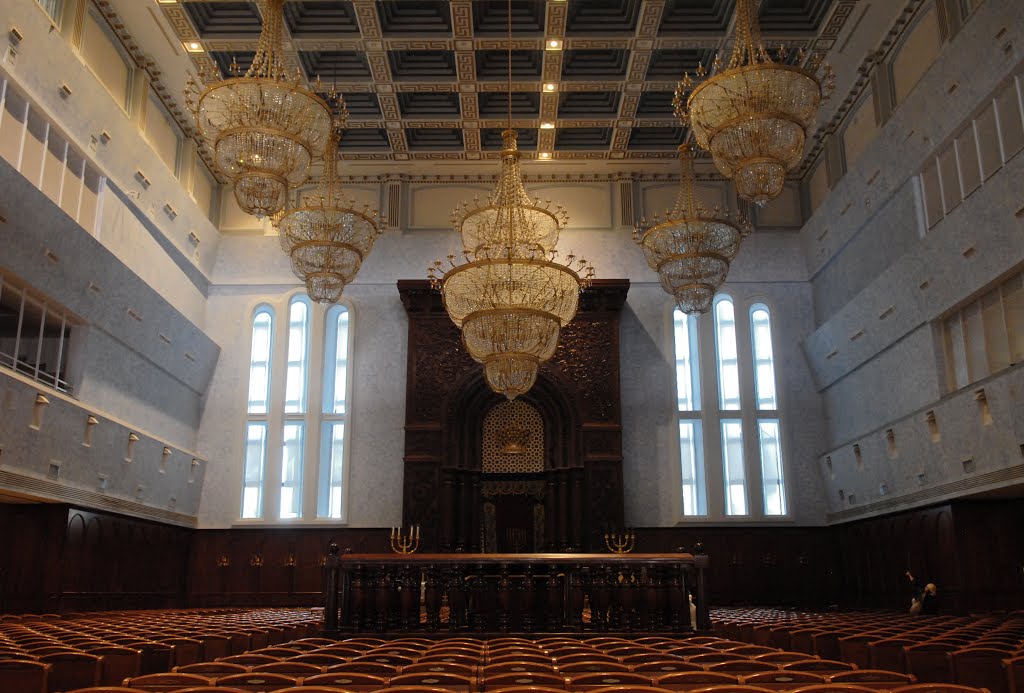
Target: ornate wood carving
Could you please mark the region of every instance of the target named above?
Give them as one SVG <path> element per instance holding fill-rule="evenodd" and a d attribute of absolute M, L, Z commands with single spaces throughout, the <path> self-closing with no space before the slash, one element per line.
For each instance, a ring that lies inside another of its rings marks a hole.
<path fill-rule="evenodd" d="M 408 375 L 406 417 L 404 522 L 424 525 L 424 550 L 479 550 L 481 513 L 481 440 L 483 419 L 502 399 L 485 385 L 481 367 L 467 355 L 459 331 L 445 314 L 439 294 L 425 281 L 400 281 L 397 286 L 409 318 Z M 549 549 L 599 548 L 584 531 L 583 509 L 594 505 L 585 501 L 593 486 L 585 469 L 594 460 L 603 464 L 598 492 L 604 506 L 600 513 L 603 527 L 622 525 L 621 432 L 618 343 L 619 317 L 630 284 L 624 280 L 600 280 L 582 294 L 577 318 L 563 329 L 555 357 L 541 367 L 536 386 L 522 398 L 541 412 L 545 431 L 545 461 L 550 497 L 545 500 L 545 534 Z"/>

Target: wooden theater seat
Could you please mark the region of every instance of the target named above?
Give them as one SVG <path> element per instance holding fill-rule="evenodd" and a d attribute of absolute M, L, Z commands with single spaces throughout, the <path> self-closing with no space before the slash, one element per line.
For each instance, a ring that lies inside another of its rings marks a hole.
<path fill-rule="evenodd" d="M 740 679 L 734 674 L 719 673 L 702 671 L 700 672 L 681 672 L 655 677 L 653 682 L 656 687 L 677 691 L 686 691 L 713 686 L 731 686 L 740 684 Z"/>
<path fill-rule="evenodd" d="M 45 663 L 27 660 L 16 659 L 0 660 L 0 689 L 6 693 L 46 693 L 48 676 L 51 666 Z"/>
<path fill-rule="evenodd" d="M 1011 652 L 1004 649 L 974 647 L 957 650 L 951 653 L 951 657 L 955 682 L 960 685 L 989 689 L 993 693 L 1008 693 L 1009 689 L 1008 680 L 1003 664 L 1003 660 L 1011 657 Z"/>
<path fill-rule="evenodd" d="M 173 672 L 180 673 L 190 673 L 213 677 L 218 677 L 233 674 L 248 673 L 249 667 L 239 664 L 218 661 L 216 662 L 202 662 L 173 668 Z"/>
<path fill-rule="evenodd" d="M 481 675 L 480 684 L 481 690 L 488 691 L 513 687 L 527 687 L 564 688 L 566 684 L 566 677 L 552 672 L 543 672 L 534 671 L 530 672 L 510 672 Z"/>
<path fill-rule="evenodd" d="M 746 685 L 756 686 L 775 690 L 790 690 L 799 687 L 827 683 L 825 677 L 819 674 L 808 672 L 786 671 L 776 670 L 769 672 L 760 672 L 747 675 L 741 677 L 741 684 Z"/>
<path fill-rule="evenodd" d="M 341 672 L 328 672 L 321 674 L 305 677 L 301 680 L 303 685 L 328 686 L 354 691 L 370 691 L 385 688 L 388 684 L 388 679 L 373 674 Z"/>
<path fill-rule="evenodd" d="M 52 665 L 48 678 L 48 691 L 66 691 L 98 685 L 101 673 L 102 658 L 96 655 L 71 652 L 73 653 L 59 653 L 46 655 L 39 657 L 41 662 Z"/>
<path fill-rule="evenodd" d="M 910 685 L 916 682 L 914 677 L 907 674 L 885 670 L 869 669 L 860 669 L 856 670 L 837 673 L 828 676 L 828 683 L 854 684 L 870 688 L 885 690 L 900 686 Z"/>
<path fill-rule="evenodd" d="M 297 686 L 297 677 L 282 675 L 284 674 L 246 672 L 248 673 L 234 674 L 216 678 L 216 688 L 231 688 L 254 693 L 263 693 L 280 690 L 286 688 Z"/>
<path fill-rule="evenodd" d="M 168 693 L 194 687 L 212 685 L 212 679 L 204 676 L 193 674 L 167 672 L 144 675 L 125 680 L 122 685 L 149 693 Z"/>
<path fill-rule="evenodd" d="M 442 688 L 449 691 L 457 691 L 461 693 L 468 693 L 475 688 L 477 678 L 451 673 L 421 672 L 414 673 L 403 673 L 390 679 L 389 687 L 414 686 L 428 686 L 436 688 Z"/>

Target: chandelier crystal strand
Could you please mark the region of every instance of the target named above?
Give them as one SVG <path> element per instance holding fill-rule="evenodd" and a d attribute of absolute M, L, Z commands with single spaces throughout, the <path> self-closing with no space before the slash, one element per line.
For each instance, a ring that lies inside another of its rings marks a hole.
<path fill-rule="evenodd" d="M 798 166 L 802 158 L 806 139 L 822 101 L 829 97 L 834 87 L 834 74 L 830 66 L 824 64 L 820 79 L 814 70 L 773 61 L 762 43 L 756 12 L 756 0 L 736 0 L 736 40 L 729 61 L 723 71 L 717 56 L 713 66 L 714 74 L 696 86 L 688 73 L 680 83 L 673 99 L 676 115 L 691 128 L 698 144 L 710 152 L 719 171 L 734 181 L 741 198 L 761 205 L 781 194 L 787 172 Z M 795 56 L 798 63 L 803 61 L 803 50 Z M 706 76 L 701 65 L 697 72 L 698 78 Z M 785 51 L 779 56 L 785 61 Z"/>
<path fill-rule="evenodd" d="M 322 177 L 315 192 L 303 200 L 298 207 L 286 211 L 274 219 L 282 248 L 290 256 L 293 272 L 306 283 L 307 293 L 313 300 L 326 304 L 337 303 L 346 285 L 353 280 L 363 261 L 372 249 L 377 237 L 387 229 L 378 211 L 367 206 L 358 207 L 353 199 L 345 200 L 342 186 L 337 174 L 337 153 L 340 140 L 340 127 L 333 130 L 329 138 Z"/>
<path fill-rule="evenodd" d="M 581 288 L 588 287 L 595 273 L 587 261 L 570 254 L 561 263 L 555 247 L 568 218 L 562 207 L 528 197 L 523 184 L 516 133 L 511 127 L 511 103 L 509 99 L 508 128 L 502 132 L 501 168 L 496 186 L 488 198 L 467 203 L 453 211 L 452 221 L 462 240 L 462 261 L 450 254 L 447 265 L 438 259 L 427 271 L 433 285 L 441 290 L 445 308 L 454 323 L 462 330 L 464 344 L 471 357 L 482 364 L 489 387 L 511 399 L 528 391 L 534 385 L 540 364 L 555 355 L 560 329 L 575 317 Z M 509 47 L 509 91 L 511 95 L 511 5 L 509 1 L 508 39 Z"/>
<path fill-rule="evenodd" d="M 695 177 L 692 151 L 688 143 L 680 146 L 681 169 L 680 188 L 674 206 L 662 216 L 657 214 L 649 224 L 643 219 L 634 231 L 634 240 L 642 246 L 648 265 L 658 273 L 664 290 L 674 297 L 679 308 L 688 314 L 695 315 L 706 312 L 711 307 L 714 295 L 725 281 L 729 268 L 739 249 L 743 238 L 751 232 L 749 223 L 737 215 L 732 215 L 718 208 L 707 209 L 697 201 L 695 190 Z"/>
<path fill-rule="evenodd" d="M 245 212 L 261 217 L 278 213 L 286 204 L 288 190 L 299 186 L 307 179 L 311 161 L 323 153 L 331 128 L 331 109 L 327 102 L 305 86 L 305 80 L 299 69 L 290 75 L 282 60 L 283 0 L 267 0 L 262 29 L 253 63 L 243 76 L 234 75 L 225 79 L 216 74 L 201 74 L 198 81 L 190 77 L 186 89 L 186 102 L 196 121 L 199 135 L 211 149 L 217 170 L 234 184 L 234 194 L 239 205 Z"/>

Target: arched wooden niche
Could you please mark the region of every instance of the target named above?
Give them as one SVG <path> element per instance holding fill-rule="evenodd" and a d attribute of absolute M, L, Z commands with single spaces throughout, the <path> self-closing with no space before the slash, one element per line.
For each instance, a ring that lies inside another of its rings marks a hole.
<path fill-rule="evenodd" d="M 536 502 L 524 500 L 520 507 L 507 510 L 523 520 L 514 526 L 502 521 L 502 501 L 494 492 L 494 483 L 503 479 L 484 469 L 483 458 L 487 417 L 508 401 L 489 390 L 479 366 L 466 355 L 459 332 L 443 310 L 439 296 L 426 282 L 401 281 L 398 288 L 409 317 L 403 522 L 423 526 L 423 550 L 475 552 L 522 546 L 524 551 L 600 549 L 603 530 L 622 527 L 621 429 L 618 345 L 619 316 L 628 288 L 628 280 L 605 280 L 584 292 L 576 319 L 564 328 L 554 359 L 543 365 L 534 388 L 517 400 L 530 407 L 542 422 L 543 469 L 518 476 Z M 529 512 L 543 516 L 535 519 L 526 541 L 519 532 L 507 533 L 504 529 L 521 529 Z M 494 512 L 494 527 L 487 526 Z"/>

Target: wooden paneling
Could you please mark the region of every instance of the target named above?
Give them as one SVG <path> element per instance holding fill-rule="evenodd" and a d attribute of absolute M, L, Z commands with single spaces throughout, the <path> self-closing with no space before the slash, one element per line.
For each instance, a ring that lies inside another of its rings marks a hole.
<path fill-rule="evenodd" d="M 54 504 L 0 505 L 0 612 L 40 612 L 192 606 L 313 606 L 321 604 L 322 559 L 331 541 L 354 553 L 388 553 L 388 528 L 291 527 L 193 530 Z M 637 528 L 637 552 L 694 551 L 699 542 L 711 560 L 708 575 L 709 603 L 718 605 L 745 604 L 903 608 L 909 604 L 909 590 L 902 572 L 909 567 L 918 578 L 938 584 L 941 610 L 951 613 L 1024 607 L 1024 504 L 1011 500 L 952 502 L 831 527 L 784 527 L 691 526 L 668 528 Z"/>
<path fill-rule="evenodd" d="M 349 550 L 355 553 L 388 553 L 388 529 L 298 528 L 240 528 L 227 530 L 200 530 L 193 533 L 188 572 L 188 601 L 190 606 L 322 606 L 322 560 L 330 543 L 337 543 L 343 552 Z"/>

